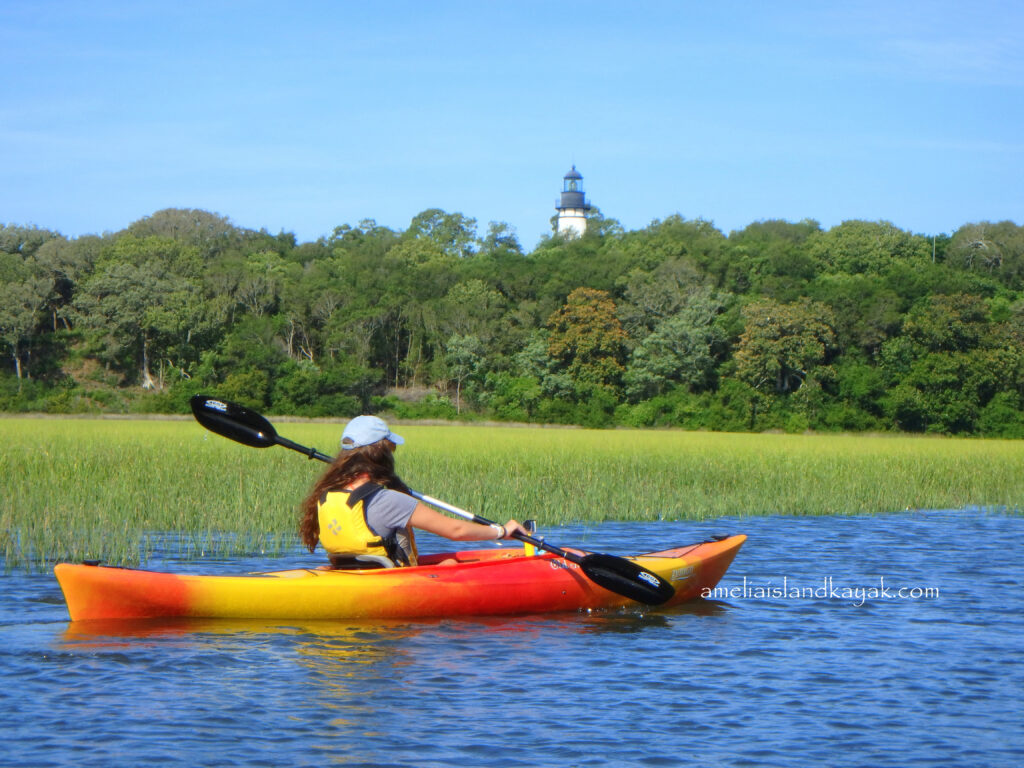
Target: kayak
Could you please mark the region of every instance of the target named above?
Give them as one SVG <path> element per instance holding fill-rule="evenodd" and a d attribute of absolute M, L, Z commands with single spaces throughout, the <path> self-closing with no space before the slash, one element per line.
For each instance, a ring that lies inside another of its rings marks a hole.
<path fill-rule="evenodd" d="M 168 618 L 232 618 L 303 619 L 457 617 L 597 610 L 640 605 L 591 581 L 575 562 L 553 553 L 527 554 L 522 547 L 484 550 L 472 550 L 422 556 L 415 567 L 354 570 L 307 568 L 234 575 L 185 575 L 90 564 L 59 563 L 54 568 L 72 621 Z M 737 534 L 678 548 L 625 558 L 669 581 L 675 588 L 675 595 L 660 607 L 669 607 L 707 594 L 723 576 L 747 536 Z"/>

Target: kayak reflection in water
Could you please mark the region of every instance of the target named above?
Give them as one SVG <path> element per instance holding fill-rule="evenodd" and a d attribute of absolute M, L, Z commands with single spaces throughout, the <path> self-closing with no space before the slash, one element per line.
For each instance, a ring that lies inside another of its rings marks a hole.
<path fill-rule="evenodd" d="M 346 426 L 342 436 L 340 453 L 316 483 L 301 506 L 300 536 L 312 553 L 320 542 L 335 567 L 360 568 L 415 565 L 417 556 L 413 529 L 417 528 L 456 541 L 503 540 L 526 530 L 512 518 L 504 525 L 484 525 L 443 515 L 411 496 L 409 489 L 395 473 L 394 452 L 405 439 L 391 432 L 386 422 L 375 416 L 363 415 L 352 419 Z"/>

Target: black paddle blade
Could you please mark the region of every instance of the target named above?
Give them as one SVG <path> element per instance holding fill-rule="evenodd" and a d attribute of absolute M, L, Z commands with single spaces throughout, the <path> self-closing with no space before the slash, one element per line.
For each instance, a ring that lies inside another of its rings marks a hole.
<path fill-rule="evenodd" d="M 659 605 L 665 603 L 675 595 L 675 588 L 666 580 L 629 560 L 611 555 L 595 553 L 584 556 L 579 563 L 584 572 L 592 581 L 608 590 L 648 605 Z"/>
<path fill-rule="evenodd" d="M 190 403 L 194 416 L 201 425 L 211 431 L 235 441 L 252 447 L 265 448 L 277 444 L 277 436 L 274 427 L 261 415 L 235 403 L 207 395 L 196 395 L 191 398 Z"/>

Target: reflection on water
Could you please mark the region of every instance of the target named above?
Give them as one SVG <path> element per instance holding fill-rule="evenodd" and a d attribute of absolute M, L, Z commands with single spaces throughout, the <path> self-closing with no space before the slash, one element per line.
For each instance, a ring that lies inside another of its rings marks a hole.
<path fill-rule="evenodd" d="M 948 512 L 864 518 L 755 518 L 705 524 L 616 524 L 564 529 L 558 536 L 603 550 L 642 551 L 728 529 L 751 536 L 723 583 L 753 588 L 730 599 L 700 600 L 666 611 L 648 609 L 458 620 L 335 621 L 197 620 L 69 623 L 53 578 L 11 574 L 0 591 L 0 727 L 5 735 L 4 759 L 10 765 L 425 766 L 642 766 L 711 765 L 1014 766 L 1024 765 L 1019 723 L 1024 685 L 1024 584 L 1010 546 L 1024 531 L 1021 517 Z M 774 596 L 757 585 L 817 585 L 830 576 L 837 585 L 891 584 L 939 587 L 938 596 L 916 600 L 879 596 L 862 603 L 825 595 Z M 221 563 L 223 570 L 259 569 L 260 562 Z"/>
<path fill-rule="evenodd" d="M 243 636 L 286 636 L 300 649 L 315 655 L 317 648 L 326 648 L 333 656 L 339 649 L 354 649 L 357 654 L 376 644 L 391 643 L 429 630 L 486 635 L 536 633 L 539 626 L 561 632 L 640 632 L 646 627 L 667 627 L 670 615 L 712 616 L 728 610 L 728 604 L 707 600 L 696 600 L 660 613 L 640 608 L 522 616 L 486 616 L 454 621 L 442 618 L 379 620 L 290 620 L 191 618 L 161 618 L 138 620 L 103 620 L 68 622 L 61 636 L 63 649 L 70 651 L 83 651 L 128 644 L 136 648 L 144 647 L 148 639 L 156 648 L 161 640 L 191 639 L 197 642 L 210 642 L 220 635 L 235 639 Z"/>
<path fill-rule="evenodd" d="M 140 620 L 102 620 L 87 622 L 69 622 L 61 635 L 62 647 L 68 650 L 89 650 L 127 644 L 137 648 L 143 647 L 146 640 L 158 641 L 187 638 L 207 641 L 219 635 L 231 637 L 276 635 L 289 636 L 302 649 L 329 648 L 357 648 L 359 652 L 378 643 L 393 642 L 432 629 L 447 628 L 460 633 L 516 635 L 522 633 L 537 633 L 539 627 L 566 633 L 609 633 L 632 634 L 653 627 L 669 627 L 671 616 L 719 616 L 731 608 L 722 601 L 698 599 L 663 610 L 638 607 L 521 616 L 505 615 L 462 618 L 456 622 L 442 618 L 418 618 L 414 620 L 282 620 L 266 620 L 262 618 L 144 618 Z"/>
<path fill-rule="evenodd" d="M 326 620 L 304 621 L 253 619 L 183 618 L 159 618 L 144 620 L 104 620 L 77 622 L 69 622 L 62 636 L 68 647 L 90 647 L 94 642 L 101 643 L 105 641 L 171 638 L 187 636 L 199 636 L 282 635 L 294 637 L 340 637 L 369 630 L 388 631 L 391 626 L 408 626 L 407 622 L 402 623 L 383 621 L 371 623 L 360 623 L 349 620 Z"/>
<path fill-rule="evenodd" d="M 126 642 L 141 648 L 140 641 L 203 636 L 282 635 L 293 637 L 298 644 L 353 642 L 364 645 L 387 639 L 407 637 L 426 629 L 449 626 L 478 633 L 516 633 L 536 631 L 538 624 L 566 632 L 638 632 L 648 627 L 668 627 L 670 616 L 717 616 L 729 610 L 731 606 L 721 601 L 698 599 L 669 609 L 659 610 L 639 607 L 529 616 L 484 616 L 454 621 L 441 618 L 359 620 L 355 619 L 325 620 L 238 619 L 234 618 L 184 618 L 180 617 L 126 620 L 100 620 L 68 622 L 62 634 L 63 646 L 68 650 L 88 650 Z"/>

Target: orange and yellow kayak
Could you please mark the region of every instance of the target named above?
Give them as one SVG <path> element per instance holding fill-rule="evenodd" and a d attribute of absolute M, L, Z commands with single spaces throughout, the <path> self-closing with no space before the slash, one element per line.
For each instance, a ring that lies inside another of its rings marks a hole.
<path fill-rule="evenodd" d="M 422 556 L 417 567 L 362 570 L 297 569 L 239 575 L 186 575 L 83 564 L 60 563 L 54 568 L 72 620 L 167 618 L 171 617 L 305 619 L 446 617 L 521 614 L 615 608 L 637 604 L 592 582 L 575 563 L 551 553 L 530 556 L 520 548 L 478 550 Z M 670 581 L 677 591 L 666 607 L 705 595 L 723 576 L 746 537 L 737 536 L 626 558 Z"/>

